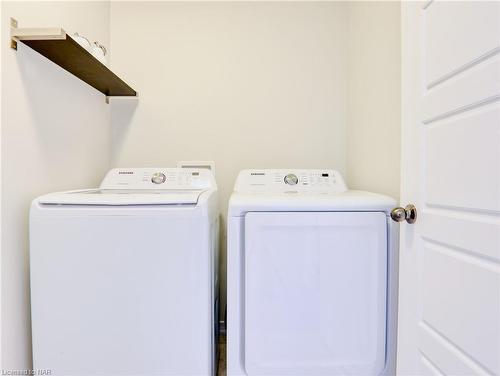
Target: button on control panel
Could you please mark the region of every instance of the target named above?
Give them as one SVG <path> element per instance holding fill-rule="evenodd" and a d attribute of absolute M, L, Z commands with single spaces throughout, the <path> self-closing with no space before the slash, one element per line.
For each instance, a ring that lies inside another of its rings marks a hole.
<path fill-rule="evenodd" d="M 161 184 L 165 182 L 166 180 L 166 175 L 160 172 L 156 172 L 158 173 L 154 173 L 151 179 L 151 181 L 155 184 Z"/>
<path fill-rule="evenodd" d="M 284 178 L 284 182 L 287 184 L 292 185 L 296 185 L 298 182 L 299 181 L 297 176 L 294 174 L 287 174 Z"/>

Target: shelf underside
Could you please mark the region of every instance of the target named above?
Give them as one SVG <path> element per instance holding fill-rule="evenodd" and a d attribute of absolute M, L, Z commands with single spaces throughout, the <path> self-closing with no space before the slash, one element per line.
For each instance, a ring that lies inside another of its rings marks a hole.
<path fill-rule="evenodd" d="M 64 30 L 58 28 L 44 29 L 20 29 L 13 27 L 11 33 L 12 37 L 28 46 L 61 67 L 90 85 L 107 96 L 137 96 L 137 92 L 115 74 L 107 67 L 98 60 L 89 52 L 64 32 Z M 17 26 L 17 22 L 13 19 L 14 25 L 12 26 Z M 15 43 L 13 48 L 16 48 Z"/>
<path fill-rule="evenodd" d="M 107 96 L 136 96 L 136 92 L 108 68 L 100 62 L 68 35 L 65 39 L 55 40 L 22 40 L 22 42 L 74 75 L 95 88 Z"/>

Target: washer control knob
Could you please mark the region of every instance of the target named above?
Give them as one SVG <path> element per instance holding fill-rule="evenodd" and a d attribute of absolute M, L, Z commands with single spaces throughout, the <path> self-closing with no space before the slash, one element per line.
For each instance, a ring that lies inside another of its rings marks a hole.
<path fill-rule="evenodd" d="M 285 176 L 284 181 L 287 184 L 292 185 L 296 185 L 298 182 L 298 177 L 294 174 L 289 174 Z"/>
<path fill-rule="evenodd" d="M 166 181 L 166 177 L 165 174 L 158 172 L 153 174 L 151 179 L 152 183 L 157 184 L 161 184 L 165 182 Z"/>

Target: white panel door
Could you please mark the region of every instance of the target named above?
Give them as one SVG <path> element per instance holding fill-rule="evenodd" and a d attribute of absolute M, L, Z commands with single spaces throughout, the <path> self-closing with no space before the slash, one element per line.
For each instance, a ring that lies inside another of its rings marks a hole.
<path fill-rule="evenodd" d="M 248 213 L 245 219 L 245 368 L 249 376 L 290 375 L 378 375 L 385 366 L 387 263 L 387 215 L 380 212 L 351 213 L 345 212 L 291 212 L 285 213 Z"/>
<path fill-rule="evenodd" d="M 415 203 L 420 213 L 415 225 L 401 225 L 398 363 L 398 374 L 417 375 L 500 375 L 500 2 L 435 2 L 411 2 L 402 4 L 403 142 L 402 201 Z"/>

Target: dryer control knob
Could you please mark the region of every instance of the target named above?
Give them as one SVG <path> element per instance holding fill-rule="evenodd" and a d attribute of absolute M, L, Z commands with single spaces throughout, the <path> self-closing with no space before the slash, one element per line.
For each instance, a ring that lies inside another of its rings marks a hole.
<path fill-rule="evenodd" d="M 151 179 L 151 181 L 155 184 L 161 184 L 165 182 L 166 181 L 166 177 L 165 174 L 161 173 L 154 173 Z"/>
<path fill-rule="evenodd" d="M 298 177 L 294 174 L 289 174 L 285 176 L 284 181 L 287 184 L 292 185 L 296 185 L 298 182 Z"/>

